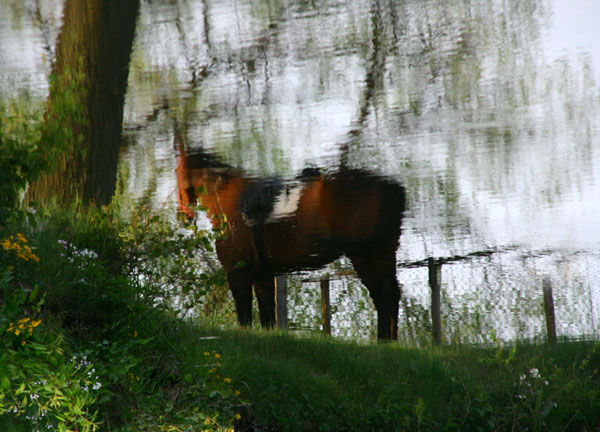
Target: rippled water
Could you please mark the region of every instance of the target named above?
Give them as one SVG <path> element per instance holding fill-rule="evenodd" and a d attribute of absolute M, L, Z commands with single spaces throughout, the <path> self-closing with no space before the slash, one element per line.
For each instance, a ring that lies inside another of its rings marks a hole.
<path fill-rule="evenodd" d="M 408 338 L 421 338 L 430 328 L 427 268 L 403 268 L 405 264 L 429 258 L 463 257 L 442 266 L 442 315 L 444 339 L 483 342 L 544 336 L 542 279 L 553 281 L 558 335 L 598 337 L 600 330 L 600 45 L 600 4 L 594 1 L 322 1 L 182 1 L 141 3 L 131 61 L 123 124 L 124 145 L 120 165 L 120 185 L 133 198 L 176 211 L 176 130 L 183 131 L 188 148 L 209 150 L 226 163 L 256 177 L 295 178 L 305 167 L 319 167 L 334 173 L 340 166 L 363 169 L 404 184 L 410 201 L 397 254 L 403 293 L 401 332 Z M 0 93 L 4 99 L 24 93 L 43 101 L 61 19 L 63 1 L 0 1 Z M 373 312 L 363 288 L 355 279 L 343 276 L 332 284 L 334 334 L 365 337 L 371 332 Z M 313 283 L 297 284 L 291 295 L 291 320 L 299 327 L 319 325 L 318 287 Z M 475 258 L 470 253 L 497 249 L 497 253 Z M 315 279 L 317 275 L 299 275 L 297 279 Z"/>

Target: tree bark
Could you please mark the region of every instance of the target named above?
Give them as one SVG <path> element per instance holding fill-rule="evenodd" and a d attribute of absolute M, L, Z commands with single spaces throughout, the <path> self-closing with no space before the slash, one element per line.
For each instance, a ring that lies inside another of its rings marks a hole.
<path fill-rule="evenodd" d="M 121 142 L 121 128 L 130 57 L 139 7 L 139 0 L 112 1 L 108 0 L 67 0 L 64 10 L 62 27 L 57 46 L 45 121 L 45 139 L 55 141 L 50 144 L 49 158 L 56 158 L 53 168 L 32 185 L 28 192 L 29 199 L 44 201 L 53 196 L 65 203 L 81 200 L 85 203 L 94 202 L 99 205 L 108 203 L 114 194 L 119 151 Z M 56 147 L 66 150 L 55 155 Z"/>

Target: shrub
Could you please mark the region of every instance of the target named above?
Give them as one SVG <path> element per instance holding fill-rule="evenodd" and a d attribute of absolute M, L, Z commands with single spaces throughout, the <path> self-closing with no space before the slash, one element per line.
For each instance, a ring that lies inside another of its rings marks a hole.
<path fill-rule="evenodd" d="M 203 264 L 203 251 L 210 250 L 214 239 L 221 231 L 182 230 L 144 210 L 135 211 L 130 222 L 123 221 L 115 207 L 86 208 L 74 206 L 68 209 L 48 209 L 26 218 L 14 218 L 9 226 L 0 229 L 2 260 L 2 346 L 11 348 L 0 360 L 1 379 L 1 419 L 15 427 L 78 430 L 93 430 L 100 425 L 110 425 L 110 430 L 230 430 L 240 402 L 225 372 L 214 373 L 220 366 L 214 353 L 189 362 L 184 351 L 196 341 L 179 335 L 189 325 L 181 318 L 187 310 L 200 308 L 212 285 L 224 283 L 222 270 Z M 17 231 L 28 232 L 34 248 L 24 234 L 10 234 Z"/>
<path fill-rule="evenodd" d="M 31 266 L 37 266 L 40 260 L 28 244 L 28 240 L 21 233 L 0 239 L 0 416 L 11 414 L 11 423 L 37 429 L 69 430 L 74 427 L 81 431 L 96 430 L 95 412 L 91 409 L 95 401 L 95 391 L 99 389 L 100 384 L 91 363 L 79 361 L 76 356 L 70 356 L 61 331 L 50 325 L 45 324 L 42 313 L 43 297 L 27 275 L 32 273 Z"/>

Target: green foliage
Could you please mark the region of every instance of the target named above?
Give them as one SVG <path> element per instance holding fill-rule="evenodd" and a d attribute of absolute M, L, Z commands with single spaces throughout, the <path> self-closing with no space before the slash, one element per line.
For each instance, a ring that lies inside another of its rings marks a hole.
<path fill-rule="evenodd" d="M 194 226 L 184 228 L 179 227 L 144 208 L 132 212 L 130 223 L 118 234 L 124 241 L 123 253 L 126 259 L 126 273 L 143 281 L 143 294 L 146 299 L 151 299 L 154 304 L 159 303 L 168 306 L 175 306 L 178 310 L 188 311 L 203 303 L 214 288 L 225 285 L 225 273 L 211 255 L 214 241 L 225 233 L 225 225 L 211 230 L 201 230 Z"/>
<path fill-rule="evenodd" d="M 247 429 L 288 431 L 339 430 L 373 431 L 386 430 L 457 431 L 564 430 L 593 430 L 600 422 L 600 377 L 598 373 L 600 354 L 598 343 L 572 342 L 552 346 L 526 345 L 495 349 L 459 346 L 439 348 L 413 348 L 390 344 L 376 346 L 356 344 L 328 339 L 249 331 L 210 331 L 217 338 L 206 341 L 199 349 L 218 348 L 227 360 L 224 364 L 235 382 L 244 383 L 243 393 L 250 403 L 245 419 Z"/>
<path fill-rule="evenodd" d="M 600 423 L 600 393 L 597 389 L 600 382 L 597 369 L 589 366 L 600 361 L 597 343 L 571 342 L 555 346 L 533 345 L 519 345 L 495 350 L 470 348 L 456 349 L 444 354 L 447 371 L 456 387 L 449 404 L 453 413 L 453 429 L 485 431 L 506 430 L 590 430 Z"/>
<path fill-rule="evenodd" d="M 133 372 L 129 375 L 130 379 L 129 390 L 136 396 L 137 404 L 133 417 L 129 423 L 135 425 L 138 430 L 166 430 L 189 431 L 206 430 L 213 431 L 230 430 L 232 424 L 241 417 L 237 411 L 242 403 L 239 397 L 239 391 L 235 390 L 231 378 L 223 374 L 219 353 L 212 351 L 195 358 L 189 363 L 177 362 L 163 358 L 164 365 L 163 374 L 149 379 L 148 368 L 139 368 L 139 376 Z M 156 407 L 167 407 L 161 410 Z M 171 380 L 171 385 L 165 382 Z"/>
<path fill-rule="evenodd" d="M 39 148 L 42 134 L 40 115 L 27 113 L 24 109 L 16 104 L 12 104 L 7 108 L 0 107 L 0 225 L 14 210 L 28 183 L 36 178 L 48 165 Z"/>
<path fill-rule="evenodd" d="M 63 65 L 64 69 L 60 76 L 50 75 L 50 85 L 51 93 L 43 129 L 43 143 L 46 158 L 50 167 L 55 167 L 57 156 L 65 155 L 69 158 L 77 154 L 85 155 L 86 149 L 83 142 L 82 129 L 87 126 L 87 107 L 85 103 L 87 91 L 85 73 L 82 72 L 84 59 L 79 58 L 76 66 Z"/>
<path fill-rule="evenodd" d="M 222 271 L 202 264 L 202 250 L 212 249 L 212 240 L 222 231 L 182 231 L 144 210 L 135 211 L 130 221 L 123 221 L 116 208 L 81 208 L 75 205 L 70 208 L 48 208 L 26 217 L 12 217 L 9 224 L 0 230 L 1 250 L 10 260 L 2 260 L 2 310 L 0 344 L 11 349 L 0 357 L 1 414 L 0 425 L 13 428 L 53 427 L 58 430 L 92 430 L 97 426 L 110 425 L 110 430 L 230 430 L 240 402 L 228 377 L 221 371 L 214 352 L 185 363 L 185 346 L 195 344 L 192 340 L 177 342 L 178 328 L 187 326 L 173 306 L 200 307 L 207 294 L 213 285 L 223 281 Z M 180 296 L 180 302 L 173 302 L 171 296 Z"/>
<path fill-rule="evenodd" d="M 6 102 L 0 100 L 0 225 L 19 207 L 28 187 L 39 178 L 41 174 L 57 167 L 60 160 L 68 161 L 85 154 L 85 147 L 81 145 L 81 129 L 86 126 L 84 106 L 81 102 L 85 91 L 83 74 L 74 69 L 65 70 L 64 77 L 60 80 L 54 76 L 49 77 L 52 90 L 52 96 L 45 113 L 40 107 L 35 107 L 32 101 L 27 97 Z"/>
<path fill-rule="evenodd" d="M 98 382 L 91 363 L 78 361 L 76 356 L 71 357 L 60 330 L 44 322 L 42 311 L 44 300 L 37 285 L 31 285 L 32 280 L 29 276 L 33 271 L 32 267 L 39 266 L 39 259 L 29 246 L 26 237 L 19 233 L 3 238 L 0 243 L 0 416 L 14 427 L 26 427 L 30 430 L 37 429 L 71 430 L 90 431 L 96 429 L 95 414 L 92 408 L 95 401 Z"/>

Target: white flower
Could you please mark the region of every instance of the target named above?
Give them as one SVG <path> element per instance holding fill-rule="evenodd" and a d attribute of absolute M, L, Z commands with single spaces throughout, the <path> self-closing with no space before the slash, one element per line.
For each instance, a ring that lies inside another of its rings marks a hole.
<path fill-rule="evenodd" d="M 520 374 L 519 380 L 520 384 L 524 384 L 523 383 L 526 379 L 527 378 L 526 375 L 522 374 L 521 376 Z"/>

